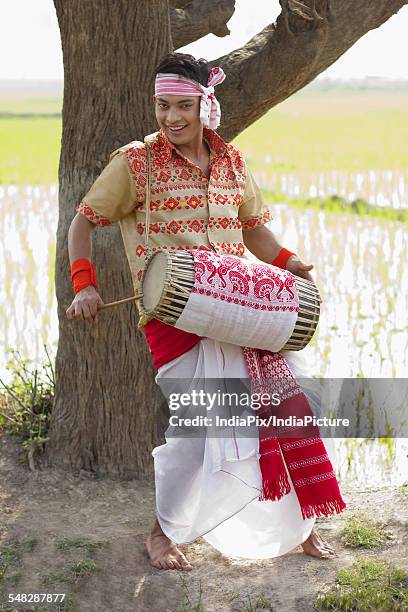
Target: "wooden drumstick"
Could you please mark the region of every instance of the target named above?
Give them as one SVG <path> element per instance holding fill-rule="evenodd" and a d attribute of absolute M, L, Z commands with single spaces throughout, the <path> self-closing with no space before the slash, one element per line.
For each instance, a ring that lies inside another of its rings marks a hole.
<path fill-rule="evenodd" d="M 141 293 L 121 300 L 108 303 L 100 304 L 97 305 L 97 309 L 100 310 L 108 308 L 122 304 L 134 301 L 139 299 L 143 296 L 142 295 Z"/>

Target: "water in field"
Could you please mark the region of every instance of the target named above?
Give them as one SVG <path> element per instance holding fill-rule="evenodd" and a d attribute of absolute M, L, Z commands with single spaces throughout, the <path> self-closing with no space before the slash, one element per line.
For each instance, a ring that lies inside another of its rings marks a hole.
<path fill-rule="evenodd" d="M 0 185 L 0 319 L 2 327 L 0 337 L 0 377 L 6 377 L 5 364 L 7 359 L 6 348 L 19 349 L 25 357 L 40 360 L 45 356 L 43 349 L 44 342 L 52 350 L 58 340 L 58 326 L 54 278 L 54 267 L 58 211 L 57 204 L 57 186 L 53 185 L 49 187 L 31 186 L 20 187 Z"/>
<path fill-rule="evenodd" d="M 321 376 L 353 377 L 360 375 L 367 377 L 405 377 L 408 373 L 408 270 L 407 266 L 408 236 L 406 225 L 357 215 L 345 215 L 327 212 L 313 208 L 297 209 L 284 204 L 274 206 L 273 230 L 281 239 L 281 243 L 300 255 L 306 263 L 314 263 L 315 269 L 312 273 L 322 295 L 322 314 L 316 334 L 307 350 L 313 351 L 316 369 Z"/>
<path fill-rule="evenodd" d="M 287 173 L 277 172 L 271 169 L 276 166 L 270 155 L 266 155 L 264 159 L 264 169 L 256 172 L 257 181 L 261 188 L 274 193 L 279 193 L 291 198 L 301 197 L 310 198 L 325 198 L 336 195 L 350 202 L 357 199 L 361 199 L 372 205 L 398 210 L 403 209 L 408 209 L 408 172 L 389 170 L 376 171 L 368 170 L 357 172 L 349 172 L 334 170 L 326 172 L 305 172 Z"/>
<path fill-rule="evenodd" d="M 393 486 L 401 486 L 408 482 L 408 442 L 407 438 L 393 439 L 371 440 L 363 438 L 356 438 L 348 440 L 335 440 L 338 462 L 337 471 L 341 480 L 349 486 L 360 490 Z"/>

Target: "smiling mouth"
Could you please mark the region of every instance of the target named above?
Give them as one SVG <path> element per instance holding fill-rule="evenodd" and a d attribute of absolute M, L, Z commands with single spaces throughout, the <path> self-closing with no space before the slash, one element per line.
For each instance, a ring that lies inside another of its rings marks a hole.
<path fill-rule="evenodd" d="M 167 128 L 173 133 L 177 133 L 181 131 L 186 127 L 187 127 L 185 124 L 184 126 L 170 127 Z"/>

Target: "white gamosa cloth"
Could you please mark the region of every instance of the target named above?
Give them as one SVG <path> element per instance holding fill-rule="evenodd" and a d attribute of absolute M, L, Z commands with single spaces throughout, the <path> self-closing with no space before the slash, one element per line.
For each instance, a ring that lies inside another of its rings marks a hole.
<path fill-rule="evenodd" d="M 258 458 L 259 442 L 258 431 L 255 425 L 249 437 L 235 437 L 234 427 L 224 427 L 221 437 L 173 437 L 174 428 L 169 427 L 166 431 L 166 443 L 153 450 L 155 474 L 157 516 L 164 533 L 175 543 L 189 543 L 202 536 L 215 548 L 227 556 L 251 559 L 271 558 L 285 554 L 307 539 L 316 519 L 302 520 L 300 507 L 292 485 L 291 492 L 278 501 L 258 501 L 261 488 L 261 475 Z M 240 378 L 250 380 L 242 348 L 235 345 L 204 338 L 188 352 L 159 368 L 156 380 L 167 399 L 172 391 L 176 393 L 178 381 L 183 380 L 183 391 L 189 390 L 184 386 L 187 379 L 191 380 L 191 389 L 195 389 L 199 380 L 201 389 L 213 392 L 215 378 L 219 389 L 223 392 L 224 379 Z M 302 354 L 285 351 L 285 356 L 296 378 L 307 375 L 307 364 Z M 330 440 L 323 440 L 333 463 L 333 446 Z M 312 405 L 312 399 L 307 390 L 303 387 Z"/>

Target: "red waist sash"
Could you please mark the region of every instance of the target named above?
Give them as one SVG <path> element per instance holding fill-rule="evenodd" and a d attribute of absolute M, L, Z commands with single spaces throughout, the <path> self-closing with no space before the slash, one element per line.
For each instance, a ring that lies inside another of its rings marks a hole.
<path fill-rule="evenodd" d="M 201 337 L 184 331 L 155 319 L 153 319 L 146 324 L 144 328 L 145 336 L 151 352 L 156 369 L 188 351 L 202 339 Z"/>

